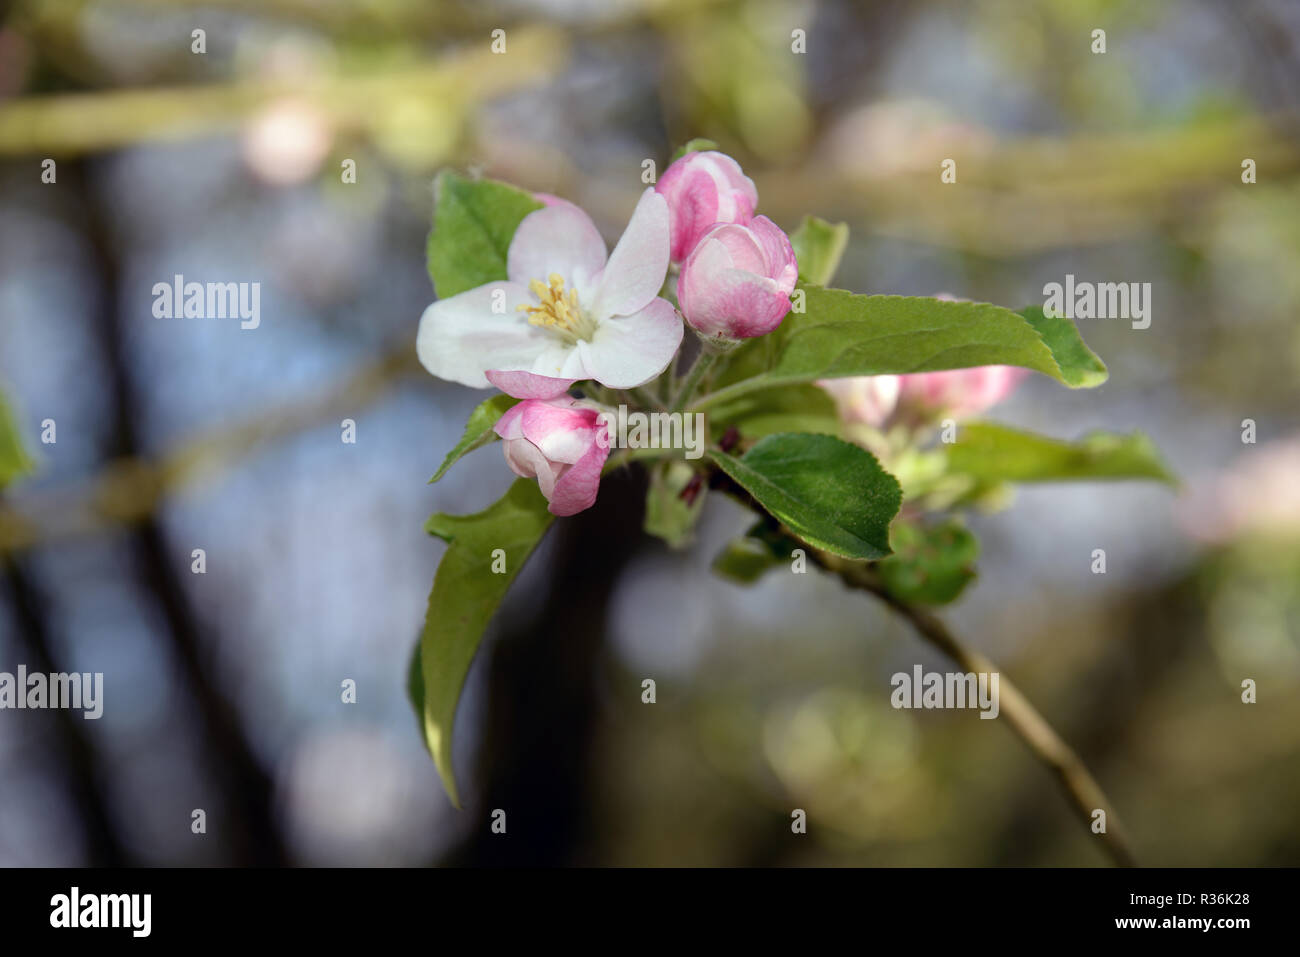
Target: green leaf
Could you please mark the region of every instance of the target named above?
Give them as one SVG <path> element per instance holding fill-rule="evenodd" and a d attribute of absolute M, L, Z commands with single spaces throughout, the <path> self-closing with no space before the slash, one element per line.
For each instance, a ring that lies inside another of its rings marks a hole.
<path fill-rule="evenodd" d="M 506 260 L 510 243 L 521 219 L 544 205 L 528 193 L 508 184 L 486 179 L 472 180 L 444 170 L 436 179 L 434 224 L 428 240 L 427 253 L 428 267 L 438 298 L 445 299 L 489 282 L 506 279 Z"/>
<path fill-rule="evenodd" d="M 708 418 L 715 437 L 721 435 L 729 425 L 734 425 L 745 439 L 755 439 L 782 432 L 806 432 L 839 436 L 841 432 L 841 419 L 833 399 L 826 391 L 811 383 L 790 386 L 746 394 L 714 406 Z"/>
<path fill-rule="evenodd" d="M 751 584 L 758 580 L 762 575 L 777 564 L 777 560 L 763 544 L 747 537 L 739 537 L 734 539 L 717 555 L 712 564 L 713 571 L 721 577 L 739 584 Z"/>
<path fill-rule="evenodd" d="M 901 503 L 901 488 L 869 452 L 832 436 L 795 433 L 783 433 L 764 437 L 739 459 L 718 451 L 709 453 L 718 466 L 755 498 L 770 514 L 811 545 L 854 559 L 874 559 L 889 555 L 888 528 Z"/>
<path fill-rule="evenodd" d="M 698 408 L 764 388 L 825 378 L 921 372 L 997 364 L 1014 365 L 1041 372 L 1073 388 L 1095 386 L 1106 380 L 1105 366 L 1083 343 L 1071 321 L 1043 316 L 1040 310 L 1028 309 L 1023 315 L 992 304 L 940 300 L 927 297 L 867 296 L 800 283 L 805 299 L 805 313 L 790 313 L 774 333 L 765 371 L 754 368 L 759 347 L 742 349 L 722 381 L 727 384 L 694 406 Z"/>
<path fill-rule="evenodd" d="M 30 472 L 34 463 L 24 450 L 16 420 L 4 396 L 0 393 L 0 490 L 16 479 Z"/>
<path fill-rule="evenodd" d="M 702 484 L 689 505 L 681 496 L 682 491 L 699 472 L 681 459 L 666 459 L 656 464 L 651 471 L 647 494 L 644 527 L 645 531 L 658 537 L 676 550 L 690 544 L 696 522 L 702 509 L 707 490 Z"/>
<path fill-rule="evenodd" d="M 452 803 L 460 807 L 452 760 L 452 735 L 456 709 L 463 684 L 486 627 L 513 580 L 554 519 L 535 480 L 518 479 L 504 497 L 484 511 L 469 516 L 432 515 L 424 529 L 450 543 L 434 577 L 420 642 L 424 736 Z M 497 549 L 504 551 L 504 574 L 493 571 L 493 552 Z"/>
<path fill-rule="evenodd" d="M 974 563 L 979 553 L 979 544 L 974 535 L 957 520 L 949 520 L 941 524 L 927 527 L 908 522 L 897 522 L 891 530 L 891 542 L 895 553 L 875 566 L 889 591 L 908 602 L 933 605 L 945 604 L 956 599 L 975 576 Z"/>
<path fill-rule="evenodd" d="M 1019 313 L 1041 336 L 1056 360 L 1064 382 L 1072 388 L 1091 387 L 1102 384 L 1109 377 L 1106 368 L 1099 358 L 1085 345 L 1072 321 L 1066 318 L 1046 315 L 1041 307 L 1031 306 L 1024 309 Z"/>
<path fill-rule="evenodd" d="M 407 673 L 407 693 L 414 710 L 420 735 L 427 749 L 429 747 L 428 738 L 424 718 L 424 682 L 421 647 L 422 641 L 418 638 L 414 645 Z"/>
<path fill-rule="evenodd" d="M 949 472 L 965 474 L 985 482 L 1025 482 L 1102 479 L 1153 479 L 1174 484 L 1178 481 L 1168 470 L 1150 439 L 1139 431 L 1127 435 L 1095 431 L 1074 442 L 1064 441 L 989 423 L 972 423 L 961 424 L 955 442 L 946 447 Z"/>
<path fill-rule="evenodd" d="M 506 411 L 520 400 L 504 394 L 499 394 L 477 405 L 469 417 L 462 437 L 447 455 L 433 477 L 429 480 L 429 484 L 435 483 L 462 457 L 472 451 L 498 439 L 493 427 Z"/>
<path fill-rule="evenodd" d="M 711 140 L 703 138 L 694 138 L 677 149 L 671 157 L 670 164 L 689 153 L 703 151 L 715 151 L 719 149 L 718 144 Z"/>
<path fill-rule="evenodd" d="M 807 214 L 798 228 L 790 237 L 795 253 L 801 280 L 823 286 L 828 285 L 836 272 L 849 237 L 849 228 L 846 223 L 832 223 Z"/>
<path fill-rule="evenodd" d="M 790 559 L 794 548 L 799 546 L 797 541 L 784 534 L 770 517 L 764 517 L 747 531 L 745 535 L 732 540 L 716 557 L 711 566 L 716 574 L 739 584 L 751 584 L 759 579 L 766 571 Z"/>

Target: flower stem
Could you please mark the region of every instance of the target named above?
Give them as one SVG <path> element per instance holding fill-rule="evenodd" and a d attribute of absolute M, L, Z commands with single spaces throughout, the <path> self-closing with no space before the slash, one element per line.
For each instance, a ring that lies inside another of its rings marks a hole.
<path fill-rule="evenodd" d="M 1136 866 L 1136 861 L 1117 816 L 1107 797 L 1080 758 L 1053 729 L 1023 694 L 992 661 L 958 641 L 942 620 L 928 611 L 915 607 L 888 591 L 869 565 L 851 561 L 817 549 L 809 549 L 809 554 L 817 564 L 836 574 L 849 586 L 873 594 L 910 623 L 922 637 L 968 672 L 999 673 L 1000 711 L 1033 753 L 1054 773 L 1085 825 L 1091 827 L 1094 810 L 1104 810 L 1106 830 L 1099 835 L 1113 862 L 1120 866 Z"/>
<path fill-rule="evenodd" d="M 691 404 L 690 411 L 701 411 L 705 408 L 718 402 L 746 394 L 767 387 L 768 383 L 760 376 L 756 376 L 737 382 L 700 397 Z M 793 383 L 788 381 L 782 381 L 780 385 L 788 385 Z"/>
<path fill-rule="evenodd" d="M 644 405 L 651 408 L 661 410 L 665 409 L 664 403 L 654 392 L 650 387 L 643 386 L 631 389 L 629 394 Z"/>
<path fill-rule="evenodd" d="M 682 411 L 687 403 L 693 396 L 701 381 L 716 361 L 720 353 L 702 342 L 702 347 L 684 378 L 675 395 L 672 404 L 672 412 Z"/>

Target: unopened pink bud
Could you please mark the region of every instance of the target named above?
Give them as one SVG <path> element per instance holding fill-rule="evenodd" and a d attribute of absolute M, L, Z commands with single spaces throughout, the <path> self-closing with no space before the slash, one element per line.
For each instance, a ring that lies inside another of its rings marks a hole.
<path fill-rule="evenodd" d="M 542 400 L 528 399 L 510 408 L 494 426 L 494 431 L 502 437 L 505 457 L 510 468 L 520 477 L 537 479 L 541 490 L 550 503 L 549 511 L 558 516 L 568 516 L 589 508 L 596 500 L 602 469 L 609 453 L 607 430 L 599 409 L 569 396 Z"/>
<path fill-rule="evenodd" d="M 667 199 L 670 215 L 670 257 L 672 262 L 680 262 L 686 259 L 709 229 L 719 223 L 748 224 L 754 215 L 758 200 L 756 187 L 734 159 L 715 150 L 689 153 L 672 163 L 657 182 L 655 189 Z"/>
<path fill-rule="evenodd" d="M 793 249 L 787 235 L 766 217 L 758 216 L 747 226 L 732 224 L 718 225 L 705 234 L 682 267 L 678 285 L 678 297 L 686 321 L 702 335 L 713 338 L 742 339 L 764 335 L 777 327 L 791 308 L 790 295 L 797 281 L 798 269 Z"/>

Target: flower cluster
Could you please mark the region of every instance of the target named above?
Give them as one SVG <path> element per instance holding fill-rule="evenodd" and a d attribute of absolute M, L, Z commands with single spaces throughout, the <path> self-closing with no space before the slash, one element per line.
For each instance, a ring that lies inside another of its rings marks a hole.
<path fill-rule="evenodd" d="M 423 365 L 437 377 L 478 388 L 494 387 L 519 400 L 496 424 L 509 467 L 521 477 L 536 478 L 553 514 L 571 515 L 593 505 L 611 446 L 601 404 L 655 381 L 671 369 L 682 345 L 685 322 L 700 337 L 705 354 L 725 353 L 729 344 L 773 332 L 788 315 L 799 270 L 791 240 L 774 222 L 757 213 L 758 190 L 734 159 L 714 150 L 688 153 L 670 165 L 656 185 L 643 191 L 623 235 L 610 253 L 592 219 L 578 206 L 552 195 L 535 194 L 541 206 L 520 221 L 507 250 L 505 278 L 434 302 L 421 317 L 416 350 Z M 930 373 L 837 379 L 820 383 L 833 395 L 848 428 L 923 427 L 946 415 L 961 418 L 979 413 L 1006 396 L 1027 372 L 1021 368 L 992 366 Z M 678 409 L 693 396 L 699 374 L 666 388 L 650 387 L 656 402 L 671 394 Z M 580 397 L 566 394 L 578 385 Z"/>
<path fill-rule="evenodd" d="M 435 376 L 479 389 L 493 386 L 520 400 L 496 425 L 510 467 L 520 476 L 537 478 L 554 514 L 567 516 L 592 505 L 609 447 L 597 418 L 602 406 L 564 395 L 574 384 L 587 381 L 608 390 L 634 389 L 655 380 L 670 367 L 683 341 L 683 320 L 707 340 L 737 340 L 762 335 L 777 327 L 789 311 L 798 270 L 790 238 L 766 217 L 755 215 L 758 191 L 734 159 L 718 152 L 691 152 L 674 162 L 655 186 L 644 191 L 621 238 L 610 253 L 589 215 L 572 203 L 543 193 L 536 198 L 544 205 L 522 219 L 508 247 L 505 278 L 432 303 L 421 318 L 416 348 L 421 362 Z M 680 268 L 674 304 L 670 264 Z"/>

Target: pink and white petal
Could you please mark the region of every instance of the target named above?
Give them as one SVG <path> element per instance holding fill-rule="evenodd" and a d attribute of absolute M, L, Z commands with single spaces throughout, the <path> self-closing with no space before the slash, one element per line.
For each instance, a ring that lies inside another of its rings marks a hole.
<path fill-rule="evenodd" d="M 594 441 L 594 432 L 588 429 L 549 432 L 534 443 L 547 459 L 558 466 L 564 464 L 574 464 L 580 460 Z"/>
<path fill-rule="evenodd" d="M 798 272 L 796 259 L 789 236 L 766 216 L 757 216 L 750 222 L 749 227 L 762 249 L 769 268 L 762 270 L 763 275 L 772 276 L 785 291 L 792 291 L 796 282 Z"/>
<path fill-rule="evenodd" d="M 575 464 L 567 469 L 555 483 L 552 492 L 547 496 L 550 503 L 547 510 L 558 516 L 573 515 L 590 507 L 596 501 L 602 470 L 610 449 L 601 447 L 600 443 L 593 443 L 589 451 Z"/>
<path fill-rule="evenodd" d="M 579 460 L 593 441 L 595 413 L 583 408 L 562 407 L 551 403 L 529 403 L 521 419 L 524 438 L 535 445 L 553 463 L 573 464 Z"/>
<path fill-rule="evenodd" d="M 775 280 L 739 270 L 723 270 L 712 276 L 708 283 L 692 285 L 689 297 L 683 295 L 682 304 L 688 315 L 702 320 L 712 334 L 722 333 L 734 338 L 747 338 L 768 333 L 781 321 L 792 307 L 789 296 L 780 288 Z"/>
<path fill-rule="evenodd" d="M 487 369 L 503 367 L 529 367 L 554 338 L 521 318 L 516 306 L 533 301 L 524 285 L 499 280 L 432 303 L 422 315 L 417 335 L 417 354 L 424 367 L 435 376 L 476 388 L 488 388 Z"/>
<path fill-rule="evenodd" d="M 486 371 L 486 377 L 490 383 L 508 395 L 521 399 L 548 399 L 563 395 L 576 380 L 572 379 L 550 377 L 521 370 L 494 370 Z"/>
<path fill-rule="evenodd" d="M 659 292 L 664 282 L 669 262 L 669 212 L 666 200 L 652 188 L 647 188 L 641 197 L 624 233 L 617 244 L 597 281 L 597 290 L 588 312 L 596 319 L 629 315 L 643 309 Z"/>
<path fill-rule="evenodd" d="M 526 284 L 535 279 L 545 282 L 553 272 L 570 281 L 577 271 L 592 277 L 603 268 L 606 260 L 605 242 L 590 217 L 577 206 L 566 201 L 544 207 L 525 216 L 517 228 L 507 253 L 507 276 L 512 281 Z"/>
<path fill-rule="evenodd" d="M 676 354 L 683 335 L 683 324 L 671 303 L 661 298 L 654 298 L 642 309 L 630 315 L 606 319 L 599 323 L 591 342 L 579 341 L 576 350 L 581 356 L 589 377 L 610 388 L 629 388 L 641 385 L 662 373 Z"/>
<path fill-rule="evenodd" d="M 551 463 L 535 446 L 523 439 L 503 442 L 503 451 L 508 465 L 515 474 L 525 478 L 536 478 L 544 495 L 550 500 L 562 467 Z"/>
<path fill-rule="evenodd" d="M 697 290 L 712 283 L 712 277 L 726 271 L 734 271 L 736 266 L 727 244 L 715 238 L 719 231 L 715 229 L 709 236 L 701 240 L 683 265 L 678 280 L 678 299 L 682 306 L 683 312 L 690 316 L 687 303 L 695 294 Z"/>
<path fill-rule="evenodd" d="M 768 271 L 768 261 L 764 249 L 755 233 L 745 226 L 729 224 L 714 227 L 701 241 L 700 258 L 711 258 L 717 255 L 717 246 L 723 246 L 729 255 L 731 267 L 760 275 L 766 275 Z M 723 268 L 719 259 L 718 268 Z"/>
<path fill-rule="evenodd" d="M 522 438 L 523 434 L 522 422 L 523 404 L 521 403 L 513 406 L 507 410 L 495 424 L 493 428 L 497 435 L 506 440 L 510 440 Z"/>
<path fill-rule="evenodd" d="M 672 223 L 670 256 L 674 259 L 681 260 L 689 256 L 698 240 L 713 224 L 728 219 L 721 207 L 734 205 L 719 196 L 716 177 L 704 169 L 684 171 L 676 194 L 675 219 Z"/>
<path fill-rule="evenodd" d="M 492 370 L 496 374 L 519 372 L 529 373 L 538 377 L 575 381 L 590 378 L 581 358 L 574 346 L 548 334 L 534 357 L 517 367 L 501 368 Z"/>

